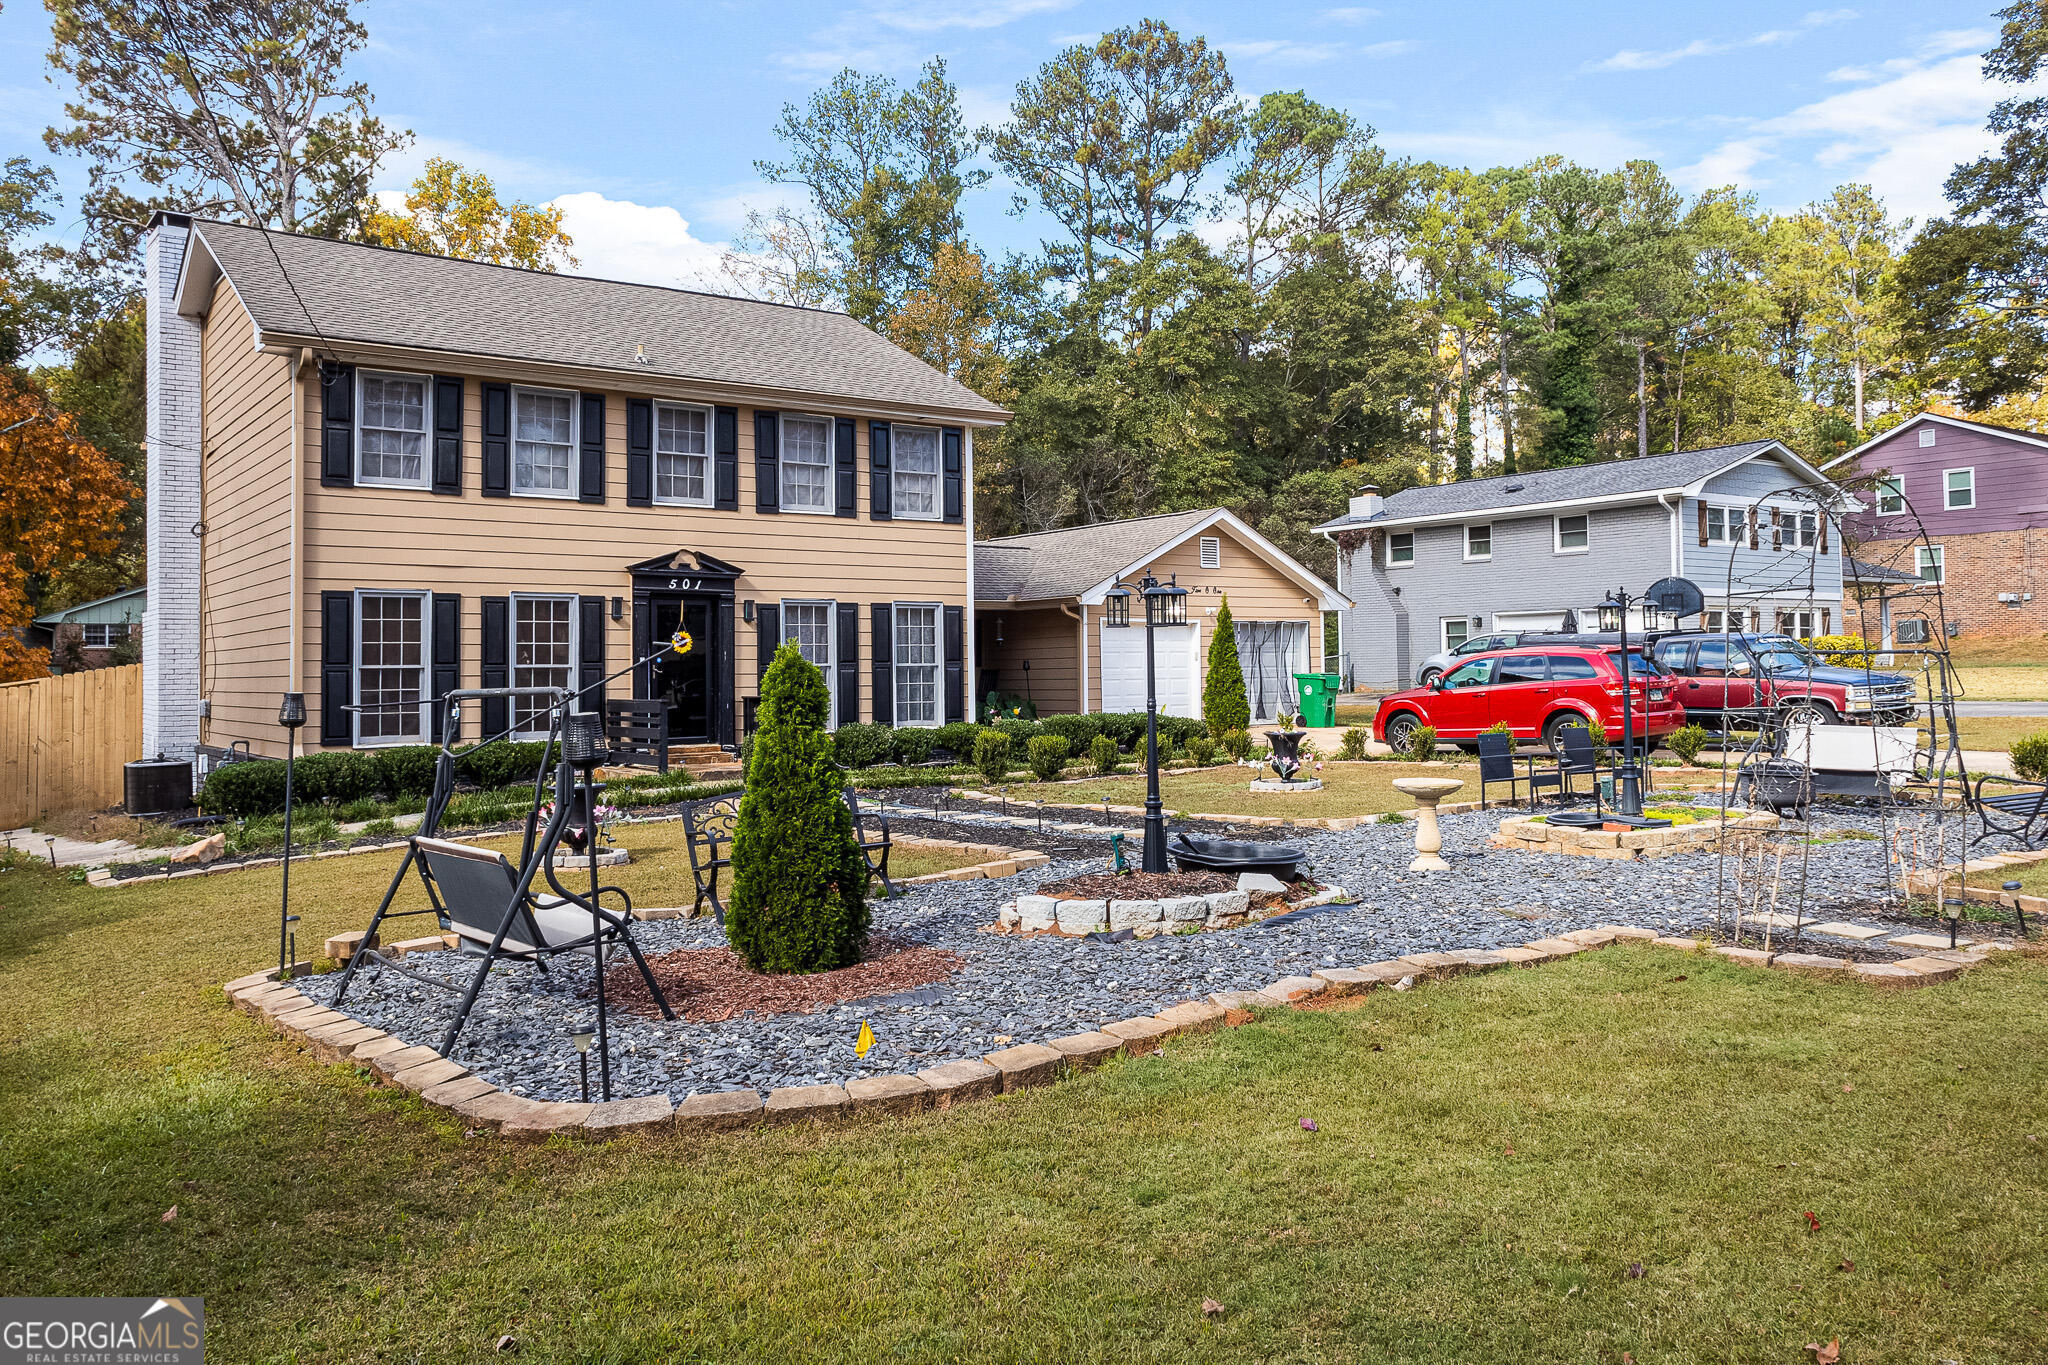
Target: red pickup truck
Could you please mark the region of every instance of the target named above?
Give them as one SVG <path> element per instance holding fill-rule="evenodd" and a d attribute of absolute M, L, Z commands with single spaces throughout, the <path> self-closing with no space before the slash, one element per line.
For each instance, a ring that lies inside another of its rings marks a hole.
<path fill-rule="evenodd" d="M 1430 686 L 1390 694 L 1379 701 L 1373 724 L 1374 737 L 1398 750 L 1406 749 L 1415 729 L 1432 725 L 1443 741 L 1469 741 L 1502 721 L 1517 739 L 1542 740 L 1557 749 L 1557 733 L 1563 726 L 1598 721 L 1612 742 L 1623 736 L 1620 648 L 1547 646 L 1526 642 L 1515 648 L 1489 652 L 1465 659 Z M 1687 710 L 1677 698 L 1673 679 L 1654 659 L 1632 646 L 1630 663 L 1633 727 L 1638 738 L 1662 736 L 1685 726 Z"/>
<path fill-rule="evenodd" d="M 1788 635 L 1688 633 L 1660 635 L 1652 647 L 1653 658 L 1674 676 L 1675 694 L 1691 719 L 1709 727 L 1753 726 L 1760 711 L 1777 705 L 1795 722 L 1910 724 L 1915 712 L 1918 688 L 1911 677 L 1831 664 Z"/>

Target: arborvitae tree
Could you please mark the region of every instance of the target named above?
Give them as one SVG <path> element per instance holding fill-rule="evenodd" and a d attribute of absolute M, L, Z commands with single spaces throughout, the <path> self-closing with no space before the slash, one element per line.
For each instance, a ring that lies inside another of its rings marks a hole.
<path fill-rule="evenodd" d="M 826 728 L 830 698 L 821 672 L 802 657 L 794 642 L 782 645 L 763 682 L 759 718 L 732 850 L 733 883 L 726 923 L 727 940 L 755 972 L 821 972 L 850 965 L 859 959 L 867 935 L 866 868 L 843 797 L 844 774 L 834 757 L 834 739 Z"/>
<path fill-rule="evenodd" d="M 1246 729 L 1250 722 L 1250 712 L 1242 667 L 1238 656 L 1234 626 L 1226 595 L 1219 608 L 1209 653 L 1203 696 L 1203 717 L 1211 735 L 1219 737 L 1227 731 Z"/>

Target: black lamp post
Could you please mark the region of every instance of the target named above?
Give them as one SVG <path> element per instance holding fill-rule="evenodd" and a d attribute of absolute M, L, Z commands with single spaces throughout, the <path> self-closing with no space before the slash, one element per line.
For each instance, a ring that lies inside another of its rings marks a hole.
<path fill-rule="evenodd" d="M 1641 818 L 1640 771 L 1636 756 L 1631 675 L 1631 660 L 1627 635 L 1627 610 L 1632 598 L 1618 587 L 1600 606 L 1602 629 L 1612 628 L 1619 631 L 1623 726 L 1623 760 L 1617 774 L 1616 808 L 1620 815 L 1633 819 Z"/>
<path fill-rule="evenodd" d="M 303 693 L 290 692 L 283 694 L 277 723 L 287 730 L 287 760 L 284 817 L 283 885 L 280 916 L 280 977 L 288 973 L 295 959 L 292 926 L 298 919 L 289 912 L 289 886 L 294 788 L 293 784 L 296 731 L 306 723 L 305 699 Z"/>
<path fill-rule="evenodd" d="M 1186 593 L 1171 577 L 1165 585 L 1148 573 L 1136 585 L 1145 602 L 1147 711 L 1146 764 L 1148 786 L 1144 818 L 1141 870 L 1147 873 L 1167 872 L 1165 821 L 1159 789 L 1157 722 L 1155 631 L 1156 627 L 1186 624 Z M 1130 623 L 1131 586 L 1119 583 L 1106 596 L 1108 626 L 1127 627 Z"/>

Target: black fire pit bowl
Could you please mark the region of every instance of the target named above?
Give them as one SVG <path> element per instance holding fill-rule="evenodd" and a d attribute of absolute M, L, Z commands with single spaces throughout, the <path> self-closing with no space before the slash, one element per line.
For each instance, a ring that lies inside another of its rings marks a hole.
<path fill-rule="evenodd" d="M 1298 864 L 1305 856 L 1303 848 L 1290 844 L 1245 842 L 1202 837 L 1179 833 L 1169 850 L 1181 871 L 1213 871 L 1230 874 L 1250 872 L 1265 873 L 1284 881 L 1292 881 Z"/>

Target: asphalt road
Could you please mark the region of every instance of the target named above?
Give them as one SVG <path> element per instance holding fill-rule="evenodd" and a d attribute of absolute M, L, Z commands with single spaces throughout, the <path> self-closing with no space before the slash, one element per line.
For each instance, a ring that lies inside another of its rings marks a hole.
<path fill-rule="evenodd" d="M 2048 717 L 2048 701 L 1975 701 L 1963 700 L 1956 703 L 1957 717 Z"/>

